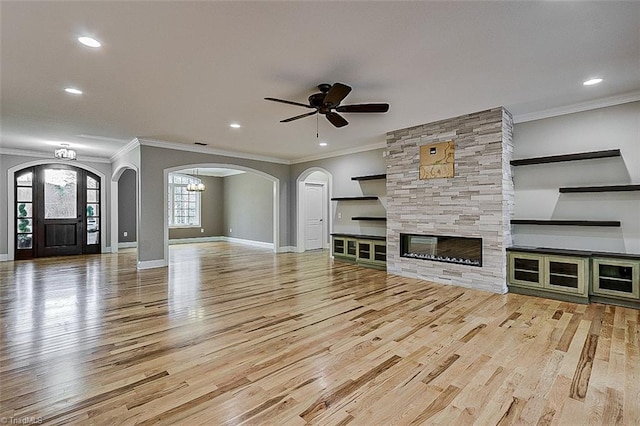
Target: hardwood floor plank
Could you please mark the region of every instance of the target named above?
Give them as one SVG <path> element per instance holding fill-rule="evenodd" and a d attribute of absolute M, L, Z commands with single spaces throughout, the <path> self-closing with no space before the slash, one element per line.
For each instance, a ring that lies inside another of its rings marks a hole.
<path fill-rule="evenodd" d="M 43 259 L 0 263 L 0 418 L 41 417 L 45 424 L 182 424 L 319 425 L 498 424 L 640 424 L 640 311 L 616 306 L 575 304 L 513 294 L 500 295 L 402 277 L 331 260 L 326 251 L 276 254 L 259 248 L 221 242 L 170 246 L 169 268 L 136 271 L 135 250 L 125 250 L 117 254 Z"/>

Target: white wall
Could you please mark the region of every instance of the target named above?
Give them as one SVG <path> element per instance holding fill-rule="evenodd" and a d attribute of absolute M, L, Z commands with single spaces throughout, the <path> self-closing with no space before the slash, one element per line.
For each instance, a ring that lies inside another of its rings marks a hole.
<path fill-rule="evenodd" d="M 515 187 L 515 218 L 531 219 L 584 220 L 616 220 L 621 222 L 621 228 L 540 226 L 518 225 L 513 227 L 513 245 L 579 249 L 631 253 L 640 253 L 640 192 L 624 192 L 560 194 L 557 188 L 571 186 L 595 186 L 621 184 L 640 184 L 640 101 L 626 104 L 517 124 L 514 127 L 514 159 L 614 149 L 620 148 L 623 157 L 514 167 L 513 171 Z"/>

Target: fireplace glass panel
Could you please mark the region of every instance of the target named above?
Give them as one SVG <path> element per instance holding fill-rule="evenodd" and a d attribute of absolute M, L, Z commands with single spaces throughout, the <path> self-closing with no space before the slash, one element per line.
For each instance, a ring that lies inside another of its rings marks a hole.
<path fill-rule="evenodd" d="M 482 266 L 482 238 L 476 238 L 445 236 L 421 235 L 407 234 L 400 234 L 401 246 L 401 256 L 406 257 L 476 266 Z"/>

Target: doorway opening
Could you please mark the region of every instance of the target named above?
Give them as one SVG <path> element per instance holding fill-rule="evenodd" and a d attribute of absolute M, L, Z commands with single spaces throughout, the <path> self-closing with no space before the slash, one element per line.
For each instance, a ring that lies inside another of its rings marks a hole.
<path fill-rule="evenodd" d="M 238 165 L 213 163 L 202 164 L 189 164 L 165 169 L 165 205 L 169 209 L 165 215 L 164 259 L 168 260 L 169 253 L 168 249 L 169 245 L 185 243 L 215 241 L 228 241 L 270 249 L 279 252 L 280 222 L 280 180 L 261 171 Z M 183 187 L 185 182 L 190 181 L 195 178 L 205 186 L 205 190 L 195 196 Z"/>
<path fill-rule="evenodd" d="M 332 184 L 332 175 L 323 168 L 313 167 L 302 172 L 297 180 L 297 252 L 303 252 L 308 250 L 325 249 L 329 247 L 331 224 L 331 219 L 329 199 L 331 198 Z"/>
<path fill-rule="evenodd" d="M 66 164 L 55 163 L 35 165 L 17 170 L 13 175 L 13 201 L 10 206 L 13 210 L 15 221 L 13 235 L 14 259 L 19 260 L 55 256 L 101 253 L 103 218 L 102 210 L 103 190 L 101 177 L 88 170 Z"/>

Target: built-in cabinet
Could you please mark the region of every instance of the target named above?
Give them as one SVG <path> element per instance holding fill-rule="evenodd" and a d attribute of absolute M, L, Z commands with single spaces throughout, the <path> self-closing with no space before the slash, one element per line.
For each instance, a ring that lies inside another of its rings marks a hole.
<path fill-rule="evenodd" d="M 382 268 L 386 267 L 386 237 L 351 234 L 332 234 L 332 255 L 339 260 L 355 262 L 364 266 Z"/>
<path fill-rule="evenodd" d="M 362 265 L 377 268 L 386 268 L 386 238 L 383 236 L 337 233 L 332 233 L 332 254 L 334 258 L 339 260 L 355 262 Z M 358 196 L 333 197 L 331 201 L 348 202 L 374 201 L 380 199 L 376 196 L 363 195 L 365 196 Z M 359 221 L 369 221 L 382 222 L 386 221 L 386 216 L 352 216 L 350 220 Z M 350 179 L 356 181 L 386 180 L 386 174 L 376 174 L 378 175 L 356 176 Z"/>
<path fill-rule="evenodd" d="M 545 248 L 508 248 L 508 286 L 510 291 L 543 296 L 586 303 L 591 300 L 640 308 L 640 255 L 620 253 L 603 253 Z M 620 149 L 511 160 L 511 166 L 520 166 L 621 157 Z M 515 226 L 521 225 L 601 227 L 601 228 L 622 227 L 621 221 L 615 220 L 566 220 L 512 219 L 511 224 Z M 640 184 L 618 184 L 617 185 L 561 187 L 557 190 L 561 193 L 594 193 L 640 191 Z"/>
<path fill-rule="evenodd" d="M 559 299 L 582 303 L 593 301 L 636 307 L 640 307 L 640 255 L 608 253 L 554 249 L 530 248 L 509 248 L 508 253 L 508 288 L 513 292 Z"/>
<path fill-rule="evenodd" d="M 592 258 L 592 281 L 591 294 L 596 298 L 611 298 L 634 302 L 640 302 L 640 255 L 637 260 L 621 258 L 602 257 L 597 255 Z"/>
<path fill-rule="evenodd" d="M 537 253 L 510 251 L 508 255 L 509 269 L 509 289 L 516 292 L 521 289 L 536 290 L 532 292 L 523 291 L 527 294 L 536 294 L 554 296 L 568 300 L 585 303 L 588 301 L 589 256 L 577 255 L 567 256 L 541 252 Z"/>

